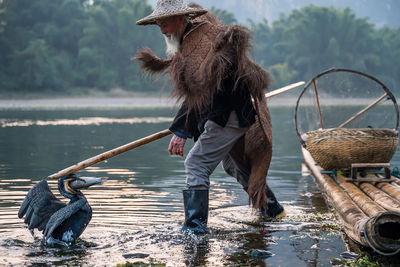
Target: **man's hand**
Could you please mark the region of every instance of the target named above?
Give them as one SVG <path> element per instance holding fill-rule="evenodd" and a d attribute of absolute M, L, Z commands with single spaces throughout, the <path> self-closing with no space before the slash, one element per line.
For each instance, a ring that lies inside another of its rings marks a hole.
<path fill-rule="evenodd" d="M 176 135 L 173 135 L 173 136 L 171 139 L 169 146 L 168 151 L 171 155 L 173 154 L 178 155 L 183 157 L 184 153 L 184 146 L 186 141 L 187 140 Z"/>

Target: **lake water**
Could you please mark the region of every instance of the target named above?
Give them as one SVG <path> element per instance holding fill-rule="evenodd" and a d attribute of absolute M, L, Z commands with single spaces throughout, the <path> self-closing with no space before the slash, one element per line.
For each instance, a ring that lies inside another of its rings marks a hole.
<path fill-rule="evenodd" d="M 122 108 L 98 109 L 0 110 L 0 265 L 27 265 L 112 266 L 128 262 L 158 263 L 172 266 L 330 266 L 330 258 L 338 257 L 348 249 L 343 237 L 343 233 L 331 210 L 327 206 L 320 190 L 312 178 L 301 174 L 302 157 L 293 122 L 294 107 L 272 107 L 271 111 L 274 137 L 273 157 L 268 179 L 268 183 L 287 210 L 288 216 L 279 221 L 265 222 L 249 208 L 247 196 L 235 179 L 227 176 L 219 165 L 211 178 L 209 224 L 209 233 L 199 236 L 182 234 L 180 230 L 184 219 L 182 191 L 185 185 L 183 158 L 168 155 L 169 136 L 79 172 L 81 176 L 109 177 L 108 183 L 94 187 L 84 192 L 93 209 L 93 218 L 77 245 L 69 249 L 45 248 L 40 245 L 41 233 L 36 232 L 33 238 L 17 214 L 20 204 L 31 187 L 40 180 L 57 171 L 100 153 L 167 128 L 176 112 L 173 108 Z M 270 252 L 266 257 L 256 257 L 257 250 Z M 397 152 L 392 165 L 399 166 L 400 160 Z M 56 181 L 50 181 L 51 188 L 56 194 Z M 194 142 L 188 140 L 185 155 Z"/>

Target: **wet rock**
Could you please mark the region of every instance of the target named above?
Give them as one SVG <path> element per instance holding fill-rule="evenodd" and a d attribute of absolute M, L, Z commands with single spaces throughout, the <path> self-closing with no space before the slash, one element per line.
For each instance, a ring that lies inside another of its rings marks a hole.
<path fill-rule="evenodd" d="M 336 258 L 331 258 L 330 260 L 331 266 L 341 266 L 345 264 L 346 262 L 344 260 Z"/>
<path fill-rule="evenodd" d="M 339 255 L 344 259 L 357 259 L 362 255 L 360 255 L 356 253 L 348 252 L 344 252 Z"/>
<path fill-rule="evenodd" d="M 265 250 L 255 249 L 251 251 L 250 250 L 250 254 L 252 258 L 263 259 L 269 258 L 275 255 L 271 252 Z"/>
<path fill-rule="evenodd" d="M 127 259 L 140 258 L 146 258 L 150 255 L 149 254 L 141 253 L 133 253 L 131 254 L 123 254 L 123 257 Z"/>

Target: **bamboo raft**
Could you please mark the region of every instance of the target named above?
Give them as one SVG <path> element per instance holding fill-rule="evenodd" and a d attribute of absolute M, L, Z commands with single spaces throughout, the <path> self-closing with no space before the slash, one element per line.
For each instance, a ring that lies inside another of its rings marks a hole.
<path fill-rule="evenodd" d="M 335 210 L 338 218 L 342 225 L 346 234 L 355 242 L 365 247 L 369 247 L 379 254 L 388 256 L 397 254 L 400 250 L 400 179 L 393 177 L 390 179 L 381 179 L 377 182 L 363 182 L 362 178 L 356 179 L 356 182 L 349 182 L 345 176 L 339 174 L 333 175 L 321 173 L 323 170 L 314 160 L 309 152 L 304 148 L 302 148 L 303 157 L 308 168 L 312 173 L 320 185 L 325 194 Z"/>

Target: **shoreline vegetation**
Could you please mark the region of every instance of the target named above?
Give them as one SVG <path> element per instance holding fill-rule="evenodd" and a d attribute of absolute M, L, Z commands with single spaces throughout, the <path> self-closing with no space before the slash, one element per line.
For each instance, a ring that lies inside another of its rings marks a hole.
<path fill-rule="evenodd" d="M 106 94 L 110 88 L 122 88 L 127 91 L 143 93 L 151 92 L 157 95 L 167 77 L 146 75 L 140 68 L 140 63 L 130 60 L 141 49 L 148 47 L 159 57 L 165 58 L 165 42 L 157 27 L 142 27 L 136 25 L 136 21 L 151 13 L 153 9 L 148 0 L 98 0 L 94 1 L 78 0 L 43 0 L 39 1 L 3 0 L 0 5 L 0 94 L 8 95 L 45 94 L 85 95 L 95 91 Z M 250 55 L 260 66 L 269 71 L 274 79 L 276 88 L 301 80 L 307 80 L 332 67 L 354 69 L 372 75 L 383 82 L 387 87 L 398 93 L 400 66 L 400 29 L 371 23 L 370 19 L 357 17 L 352 9 L 308 5 L 282 16 L 274 22 L 248 20 L 247 26 L 252 36 Z M 238 24 L 234 14 L 211 6 L 210 10 L 227 25 Z M 361 97 L 365 96 L 364 87 L 356 87 L 353 95 Z M 347 92 L 338 90 L 337 95 Z"/>

